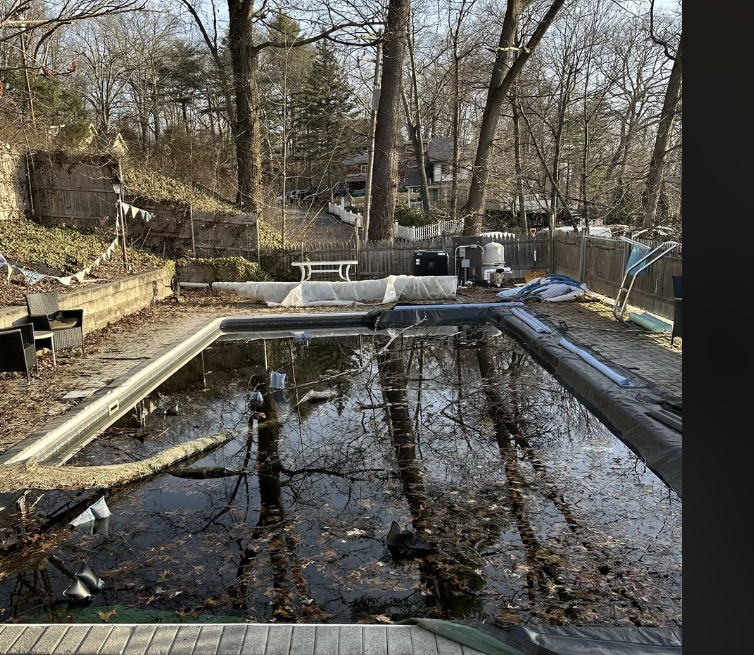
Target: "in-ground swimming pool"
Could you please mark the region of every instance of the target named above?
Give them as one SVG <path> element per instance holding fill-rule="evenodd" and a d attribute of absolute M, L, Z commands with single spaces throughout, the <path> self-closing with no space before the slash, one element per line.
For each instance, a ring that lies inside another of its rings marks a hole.
<path fill-rule="evenodd" d="M 677 497 L 584 407 L 510 339 L 493 329 L 446 328 L 390 335 L 367 333 L 299 341 L 291 338 L 248 340 L 229 335 L 214 343 L 138 405 L 132 413 L 78 453 L 67 465 L 100 465 L 141 459 L 175 444 L 226 429 L 237 431 L 237 437 L 221 448 L 149 480 L 105 493 L 113 515 L 95 534 L 79 534 L 65 524 L 99 496 L 90 492 L 60 491 L 26 495 L 23 513 L 4 515 L 0 561 L 0 621 L 76 617 L 62 595 L 80 561 L 86 561 L 107 583 L 91 604 L 194 616 L 223 615 L 258 621 L 375 622 L 418 616 L 461 619 L 486 617 L 505 622 L 623 625 L 681 625 L 681 504 Z M 391 552 L 384 541 L 393 520 L 411 529 L 428 550 L 417 553 Z M 271 371 L 286 373 L 285 392 L 269 389 Z M 298 404 L 310 390 L 328 393 L 328 399 Z M 262 406 L 253 404 L 254 391 L 262 392 Z"/>

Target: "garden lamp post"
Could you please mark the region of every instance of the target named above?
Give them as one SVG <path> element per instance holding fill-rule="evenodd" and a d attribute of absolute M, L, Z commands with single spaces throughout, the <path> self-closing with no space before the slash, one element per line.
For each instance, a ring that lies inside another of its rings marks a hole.
<path fill-rule="evenodd" d="M 113 190 L 118 197 L 116 220 L 116 236 L 118 236 L 118 226 L 120 225 L 121 231 L 120 238 L 121 236 L 122 253 L 124 269 L 128 272 L 128 262 L 126 245 L 125 213 L 123 210 L 123 188 L 124 186 L 121 177 L 116 173 L 113 179 L 112 184 Z"/>

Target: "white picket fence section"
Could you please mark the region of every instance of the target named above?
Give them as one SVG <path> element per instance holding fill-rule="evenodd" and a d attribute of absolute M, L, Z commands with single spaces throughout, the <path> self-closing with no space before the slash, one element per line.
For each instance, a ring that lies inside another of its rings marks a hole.
<path fill-rule="evenodd" d="M 346 210 L 344 204 L 344 198 L 340 198 L 340 204 L 328 203 L 328 213 L 332 214 L 340 218 L 344 222 L 350 225 L 355 225 L 361 218 L 361 214 L 351 212 Z"/>
<path fill-rule="evenodd" d="M 396 221 L 394 224 L 394 239 L 409 240 L 413 241 L 429 239 L 440 236 L 444 233 L 448 235 L 460 234 L 463 229 L 463 221 L 440 221 L 439 223 L 418 227 L 410 227 L 400 226 Z M 340 198 L 340 203 L 328 203 L 328 213 L 336 216 L 349 225 L 353 225 L 362 218 L 361 213 L 355 213 L 345 210 L 344 198 Z"/>
<path fill-rule="evenodd" d="M 437 223 L 419 227 L 407 227 L 394 224 L 394 236 L 396 239 L 409 240 L 422 240 L 440 236 L 444 233 L 451 235 L 460 234 L 463 229 L 463 221 L 440 221 Z"/>

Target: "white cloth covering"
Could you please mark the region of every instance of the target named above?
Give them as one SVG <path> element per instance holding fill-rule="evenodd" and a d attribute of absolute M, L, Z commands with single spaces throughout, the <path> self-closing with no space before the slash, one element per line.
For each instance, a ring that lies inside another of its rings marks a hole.
<path fill-rule="evenodd" d="M 451 299 L 456 297 L 457 281 L 456 276 L 418 276 L 400 275 L 374 280 L 343 282 L 312 281 L 298 282 L 217 282 L 212 285 L 214 289 L 234 291 L 243 298 L 258 302 L 265 302 L 268 306 L 301 307 L 324 305 L 348 305 L 368 302 L 384 304 L 402 301 Z"/>

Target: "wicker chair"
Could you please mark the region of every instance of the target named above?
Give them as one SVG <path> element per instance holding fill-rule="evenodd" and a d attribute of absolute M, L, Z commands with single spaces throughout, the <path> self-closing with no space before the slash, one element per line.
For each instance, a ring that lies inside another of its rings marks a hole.
<path fill-rule="evenodd" d="M 34 338 L 34 327 L 32 323 L 27 323 L 8 328 L 0 329 L 0 371 L 7 372 L 14 371 L 25 372 L 27 376 L 27 384 L 31 384 L 30 369 L 37 365 L 36 348 Z"/>
<path fill-rule="evenodd" d="M 83 328 L 83 309 L 60 310 L 58 295 L 56 291 L 25 295 L 30 320 L 37 331 L 54 331 L 55 350 L 80 347 L 84 355 Z"/>

